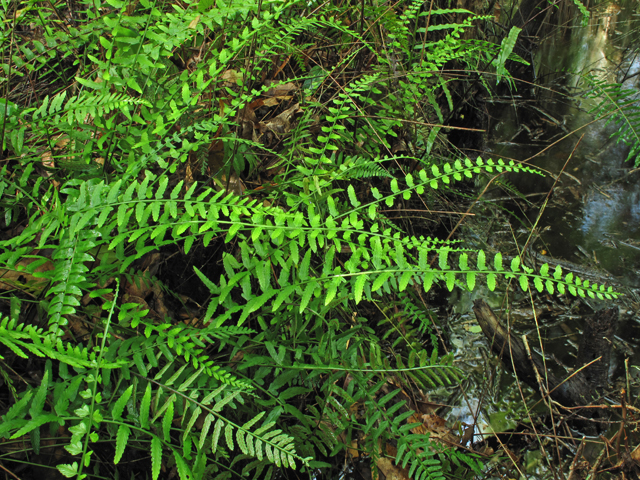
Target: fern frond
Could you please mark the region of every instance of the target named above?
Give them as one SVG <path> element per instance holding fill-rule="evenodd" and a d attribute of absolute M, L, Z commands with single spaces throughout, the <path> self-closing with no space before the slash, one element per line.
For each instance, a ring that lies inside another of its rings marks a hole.
<path fill-rule="evenodd" d="M 498 276 L 518 279 L 521 287 L 527 289 L 531 279 L 538 290 L 558 291 L 610 298 L 613 289 L 568 277 L 563 280 L 561 269 L 550 275 L 548 266 L 537 274 L 523 266 L 512 263 L 510 269 L 503 269 L 501 254 L 494 256 L 494 270 L 486 266 L 484 252 L 478 252 L 478 267 L 473 269 L 468 263 L 469 254 L 446 244 L 438 246 L 430 239 L 402 236 L 388 229 L 382 230 L 376 222 L 380 203 L 392 207 L 400 197 L 405 200 L 424 192 L 480 172 L 533 171 L 526 167 L 478 158 L 475 163 L 468 159 L 431 167 L 431 176 L 423 168 L 416 177 L 407 174 L 402 185 L 394 178 L 390 183 L 391 193 L 384 195 L 372 187 L 373 202 L 365 203 L 357 199 L 353 188 L 349 187 L 351 208 L 340 212 L 321 214 L 310 204 L 306 212 L 285 210 L 207 188 L 196 194 L 196 182 L 181 196 L 183 182 L 174 186 L 166 199 L 166 178 L 155 189 L 150 186 L 154 176 L 148 172 L 143 182 L 133 182 L 124 190 L 120 182 L 108 187 L 101 182 L 70 195 L 64 208 L 74 213 L 68 223 L 60 225 L 56 215 L 46 214 L 30 224 L 14 241 L 19 242 L 31 241 L 43 230 L 40 241 L 43 245 L 52 224 L 58 229 L 59 244 L 52 257 L 59 261 L 54 272 L 45 274 L 55 282 L 50 290 L 51 325 L 54 330 L 65 321 L 63 315 L 75 312 L 83 288 L 87 288 L 85 263 L 94 259 L 88 252 L 103 243 L 98 232 L 116 229 L 119 233 L 109 241 L 109 248 L 115 251 L 122 271 L 137 258 L 162 245 L 183 241 L 187 252 L 199 236 L 206 246 L 214 236 L 226 233 L 226 243 L 239 236 L 242 264 L 229 255 L 224 255 L 226 275 L 218 286 L 212 282 L 208 285 L 214 296 L 204 321 L 213 317 L 218 307 L 224 305 L 224 313 L 215 318 L 218 326 L 241 310 L 238 327 L 254 312 L 270 303 L 274 312 L 300 288 L 299 307 L 301 313 L 313 298 L 324 295 L 324 306 L 333 302 L 340 290 L 356 303 L 376 292 L 388 290 L 392 286 L 402 292 L 412 281 L 420 282 L 427 291 L 436 282 L 444 282 L 450 291 L 458 283 L 473 289 L 478 279 L 485 277 L 488 287 L 493 290 Z M 229 293 L 236 286 L 242 288 L 249 303 L 243 306 L 232 303 Z M 318 275 L 310 258 L 320 250 L 327 252 L 322 274 Z M 349 255 L 342 267 L 333 267 L 334 258 L 346 251 Z M 277 262 L 281 270 L 275 287 L 271 262 Z M 135 252 L 129 256 L 125 253 L 124 242 L 135 243 Z M 250 279 L 253 274 L 258 281 L 260 292 L 255 296 Z M 457 269 L 449 265 L 448 256 L 457 254 Z M 438 269 L 429 266 L 434 255 L 438 255 Z M 251 245 L 247 241 L 244 230 L 249 230 Z M 368 232 L 364 227 L 366 222 L 373 222 Z M 306 249 L 303 256 L 299 247 Z"/>
<path fill-rule="evenodd" d="M 38 121 L 47 120 L 55 122 L 65 122 L 71 125 L 73 122 L 84 123 L 87 116 L 94 118 L 102 116 L 114 110 L 121 110 L 130 105 L 151 105 L 146 100 L 134 98 L 122 93 L 110 93 L 95 95 L 86 94 L 74 96 L 70 98 L 64 103 L 66 96 L 66 90 L 50 99 L 49 101 L 49 96 L 44 98 L 40 107 L 34 111 L 32 117 L 33 121 Z"/>
<path fill-rule="evenodd" d="M 52 296 L 48 309 L 50 330 L 55 336 L 62 333 L 60 328 L 67 324 L 65 315 L 74 314 L 80 303 L 78 298 L 83 295 L 81 288 L 86 288 L 88 283 L 86 275 L 89 269 L 84 263 L 93 261 L 94 257 L 88 253 L 98 244 L 93 240 L 91 232 L 80 232 L 72 238 L 63 238 L 52 257 L 55 267 L 52 273 L 46 272 L 46 276 L 51 279 L 52 286 L 46 294 Z"/>
<path fill-rule="evenodd" d="M 410 434 L 405 427 L 400 431 L 404 434 L 399 436 L 398 448 L 395 460 L 396 465 L 402 468 L 409 468 L 409 478 L 418 478 L 427 480 L 444 480 L 445 478 L 441 462 L 436 456 L 439 447 L 429 440 L 429 434 Z"/>
<path fill-rule="evenodd" d="M 606 118 L 605 126 L 613 123 L 617 125 L 617 130 L 611 134 L 611 137 L 623 142 L 631 148 L 626 161 L 633 160 L 636 167 L 640 166 L 640 106 L 638 94 L 636 90 L 624 88 L 621 84 L 609 84 L 593 76 L 589 76 L 586 80 L 592 89 L 588 96 L 598 99 L 596 105 L 589 112 L 600 118 Z"/>
<path fill-rule="evenodd" d="M 381 165 L 381 160 L 368 160 L 363 157 L 355 156 L 357 157 L 349 157 L 340 165 L 339 170 L 340 171 L 335 173 L 336 179 L 356 179 L 378 177 L 392 178 L 393 176 L 388 170 Z"/>
<path fill-rule="evenodd" d="M 583 3 L 579 0 L 572 0 L 573 2 L 577 7 L 582 15 L 582 19 L 581 24 L 585 28 L 588 24 L 590 16 L 591 13 Z"/>
<path fill-rule="evenodd" d="M 500 82 L 503 77 L 509 78 L 508 73 L 505 67 L 505 62 L 511 55 L 519 34 L 522 29 L 514 25 L 509 32 L 508 36 L 502 40 L 500 52 L 493 64 L 496 69 L 497 74 L 496 85 Z M 514 86 L 513 81 L 510 86 Z"/>
<path fill-rule="evenodd" d="M 54 359 L 75 368 L 90 368 L 94 363 L 91 350 L 87 347 L 76 346 L 62 341 L 59 336 L 46 332 L 41 328 L 11 320 L 7 317 L 2 319 L 0 323 L 0 342 L 21 358 L 28 358 L 28 352 L 40 357 Z M 124 365 L 122 361 L 104 362 L 104 368 L 119 368 Z"/>
<path fill-rule="evenodd" d="M 122 361 L 128 358 L 131 365 L 135 365 L 142 376 L 147 376 L 147 368 L 142 356 L 146 355 L 152 367 L 157 367 L 163 356 L 166 362 L 174 362 L 175 355 L 181 357 L 195 369 L 211 377 L 224 384 L 245 389 L 252 389 L 249 383 L 236 377 L 215 363 L 208 355 L 204 354 L 206 346 L 214 342 L 214 339 L 227 339 L 236 335 L 246 335 L 254 332 L 250 329 L 241 327 L 212 324 L 202 330 L 183 325 L 162 324 L 156 325 L 149 323 L 138 317 L 131 322 L 132 327 L 144 326 L 144 337 L 132 337 L 123 342 L 114 342 L 110 347 L 106 358 L 118 358 Z M 156 352 L 155 356 L 149 353 L 161 351 L 160 357 Z"/>
<path fill-rule="evenodd" d="M 497 185 L 505 190 L 511 194 L 530 204 L 531 203 L 524 194 L 522 194 L 519 190 L 514 184 L 504 177 L 497 177 L 494 181 Z"/>

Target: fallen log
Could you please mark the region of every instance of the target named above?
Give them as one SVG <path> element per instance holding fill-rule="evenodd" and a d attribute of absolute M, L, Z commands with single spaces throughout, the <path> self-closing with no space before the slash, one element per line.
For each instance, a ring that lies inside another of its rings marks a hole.
<path fill-rule="evenodd" d="M 515 370 L 515 375 L 545 397 L 549 396 L 560 405 L 566 407 L 576 407 L 599 403 L 601 389 L 606 386 L 611 353 L 611 343 L 607 340 L 612 338 L 617 322 L 618 312 L 616 308 L 600 311 L 587 321 L 578 356 L 577 372 L 564 379 L 559 378 L 545 367 L 542 357 L 536 352 L 526 348 L 525 343 L 505 328 L 499 321 L 485 301 L 476 300 L 473 309 L 481 329 L 490 342 L 492 349 L 509 369 Z M 588 413 L 580 411 L 581 415 L 589 417 Z M 580 370 L 585 364 L 589 366 Z"/>

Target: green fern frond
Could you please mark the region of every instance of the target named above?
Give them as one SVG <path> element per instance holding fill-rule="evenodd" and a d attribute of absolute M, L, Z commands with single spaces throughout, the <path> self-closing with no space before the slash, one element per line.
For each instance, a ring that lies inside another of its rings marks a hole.
<path fill-rule="evenodd" d="M 41 328 L 19 322 L 15 319 L 11 320 L 7 317 L 0 321 L 0 342 L 21 358 L 28 358 L 28 352 L 40 357 L 53 359 L 75 368 L 88 368 L 95 364 L 95 353 L 86 347 L 75 346 L 69 343 L 64 342 L 56 335 L 46 332 Z M 104 362 L 104 368 L 119 368 L 123 366 L 123 362 L 119 361 Z"/>
<path fill-rule="evenodd" d="M 43 275 L 50 279 L 53 284 L 46 294 L 52 297 L 48 308 L 50 331 L 55 335 L 63 334 L 60 328 L 67 324 L 65 315 L 74 314 L 80 303 L 79 299 L 83 294 L 81 288 L 87 288 L 88 284 L 86 274 L 89 270 L 84 262 L 91 262 L 95 258 L 88 253 L 97 245 L 91 232 L 78 231 L 72 238 L 62 238 L 58 247 L 52 256 L 54 263 L 54 269 L 51 273 L 47 272 Z"/>
<path fill-rule="evenodd" d="M 355 156 L 357 157 L 349 157 L 339 166 L 339 172 L 336 172 L 336 178 L 341 179 L 356 179 L 378 177 L 392 178 L 393 176 L 386 168 L 381 165 L 381 160 L 368 160 L 363 157 Z"/>
<path fill-rule="evenodd" d="M 613 123 L 617 125 L 617 130 L 611 134 L 611 137 L 623 142 L 631 148 L 626 161 L 633 160 L 636 167 L 640 166 L 640 110 L 638 100 L 638 95 L 636 90 L 624 88 L 621 84 L 609 84 L 593 76 L 586 78 L 591 90 L 588 96 L 597 99 L 596 106 L 589 111 L 600 118 L 606 118 L 606 125 Z"/>
<path fill-rule="evenodd" d="M 241 335 L 247 335 L 255 332 L 251 329 L 234 326 L 223 326 L 218 323 L 213 323 L 202 329 L 198 329 L 183 325 L 162 324 L 156 325 L 147 322 L 138 316 L 131 320 L 131 328 L 144 327 L 144 337 L 132 337 L 121 343 L 117 341 L 112 343 L 107 358 L 118 358 L 122 361 L 131 358 L 130 362 L 135 365 L 141 375 L 145 377 L 148 373 L 146 365 L 148 363 L 154 368 L 159 366 L 159 362 L 163 356 L 167 362 L 173 362 L 176 356 L 181 357 L 194 368 L 224 384 L 245 389 L 252 389 L 251 385 L 247 381 L 241 380 L 216 364 L 209 356 L 204 353 L 206 346 L 212 344 L 216 340 L 225 340 Z M 162 356 L 149 356 L 150 352 L 162 352 Z M 143 360 L 142 355 L 147 355 L 148 362 Z M 127 317 L 122 317 L 121 322 L 125 321 Z"/>
<path fill-rule="evenodd" d="M 581 24 L 585 28 L 588 24 L 590 16 L 591 13 L 583 3 L 579 0 L 572 0 L 574 4 L 578 7 L 579 10 L 582 15 L 582 19 Z"/>
<path fill-rule="evenodd" d="M 496 69 L 497 76 L 496 83 L 497 85 L 503 77 L 510 78 L 505 66 L 505 62 L 511 55 L 519 34 L 522 29 L 514 25 L 509 32 L 508 36 L 503 39 L 499 55 L 493 63 L 493 65 Z M 510 86 L 514 86 L 513 81 Z"/>
<path fill-rule="evenodd" d="M 122 93 L 110 93 L 98 95 L 93 95 L 87 94 L 74 96 L 70 98 L 65 102 L 67 92 L 64 91 L 50 99 L 48 96 L 44 98 L 40 107 L 33 112 L 32 117 L 33 121 L 39 121 L 46 120 L 58 123 L 62 121 L 70 124 L 74 122 L 85 123 L 85 117 L 89 116 L 93 118 L 99 117 L 115 110 L 122 110 L 131 105 L 150 105 L 146 100 L 134 98 Z M 25 110 L 25 114 L 30 113 Z"/>
<path fill-rule="evenodd" d="M 159 392 L 165 390 L 173 392 L 165 406 L 148 420 L 152 423 L 161 422 L 165 441 L 169 441 L 168 429 L 176 415 L 189 415 L 185 418 L 186 427 L 183 431 L 183 445 L 192 442 L 200 449 L 206 447 L 215 452 L 222 444 L 223 439 L 229 451 L 239 450 L 243 454 L 260 461 L 265 459 L 279 467 L 296 468 L 296 461 L 306 465 L 308 460 L 297 455 L 293 437 L 274 427 L 276 422 L 268 422 L 255 429 L 253 428 L 262 418 L 266 412 L 262 412 L 242 424 L 230 420 L 222 415 L 223 409 L 241 399 L 239 390 L 230 391 L 223 385 L 205 395 L 193 395 L 199 390 L 190 390 L 193 383 L 197 378 L 200 371 L 188 372 L 181 368 L 166 380 L 160 379 L 157 383 L 160 390 L 154 395 L 149 382 L 147 388 L 149 399 L 153 396 L 158 397 Z M 175 411 L 175 403 L 172 399 L 181 399 L 193 408 Z M 192 428 L 201 415 L 205 415 L 200 433 L 196 435 Z M 112 412 L 115 418 L 116 411 L 117 403 Z M 171 373 L 169 370 L 163 377 Z"/>
<path fill-rule="evenodd" d="M 402 433 L 399 437 L 397 452 L 395 460 L 396 465 L 402 468 L 409 468 L 409 478 L 418 478 L 427 480 L 444 480 L 445 476 L 443 471 L 442 462 L 436 457 L 436 453 L 440 448 L 429 439 L 429 434 L 413 434 L 409 433 L 409 428 L 400 428 L 397 432 Z"/>
<path fill-rule="evenodd" d="M 484 173 L 537 172 L 512 162 L 461 159 L 439 164 L 391 154 L 391 139 L 419 124 L 412 142 L 431 151 L 448 113 L 455 108 L 454 77 L 444 72 L 452 60 L 482 72 L 490 61 L 504 78 L 506 60 L 523 61 L 513 54 L 516 30 L 500 46 L 459 38 L 483 18 L 461 9 L 429 9 L 419 0 L 409 0 L 383 12 L 363 3 L 362 22 L 374 14 L 386 38 L 381 49 L 376 31 L 347 24 L 339 6 L 327 5 L 322 14 L 297 15 L 299 4 L 275 1 L 265 9 L 254 0 L 231 6 L 204 0 L 195 6 L 153 4 L 142 0 L 133 9 L 120 0 L 112 0 L 101 16 L 78 20 L 72 29 L 48 28 L 46 46 L 36 39 L 18 47 L 12 59 L 20 74 L 57 74 L 48 57 L 52 48 L 63 58 L 77 59 L 77 51 L 90 52 L 73 76 L 81 92 L 69 99 L 70 83 L 56 80 L 39 96 L 35 108 L 0 101 L 12 160 L 0 170 L 0 194 L 6 226 L 22 223 L 12 238 L 0 241 L 0 269 L 48 281 L 48 286 L 29 286 L 49 317 L 45 329 L 20 323 L 20 301 L 12 301 L 10 319 L 0 320 L 0 344 L 20 360 L 39 357 L 46 366 L 41 384 L 23 387 L 0 421 L 0 437 L 30 437 L 32 451 L 39 452 L 41 431 L 68 428 L 65 448 L 76 460 L 57 469 L 66 476 L 83 479 L 90 467 L 103 474 L 91 446 L 110 442 L 114 465 L 121 465 L 133 450 L 150 452 L 150 478 L 158 480 L 165 465 L 172 465 L 180 478 L 276 478 L 279 469 L 302 466 L 310 476 L 323 465 L 309 458 L 336 456 L 356 439 L 374 461 L 381 444 L 397 442 L 397 462 L 419 479 L 448 477 L 456 466 L 476 466 L 467 456 L 412 434 L 412 405 L 402 392 L 416 386 L 425 390 L 453 386 L 463 377 L 450 356 L 440 356 L 427 313 L 411 296 L 416 286 L 473 289 L 483 281 L 491 290 L 513 283 L 516 287 L 611 299 L 616 293 L 546 266 L 535 272 L 515 259 L 504 265 L 501 253 L 490 256 L 457 242 L 407 234 L 384 213 L 412 201 L 428 201 L 434 190 L 455 193 L 455 183 Z M 197 327 L 172 318 L 149 318 L 150 308 L 118 295 L 120 281 L 148 280 L 133 269 L 136 260 L 165 246 L 188 255 L 215 244 L 218 268 L 194 272 L 211 295 L 192 299 L 206 304 Z M 302 86 L 299 104 L 304 119 L 293 118 L 272 151 L 238 125 L 274 85 L 259 85 L 266 76 Z M 277 176 L 268 180 L 272 187 L 239 196 L 194 181 L 181 165 L 201 161 L 201 176 L 207 175 L 209 148 L 223 144 L 225 163 L 211 167 L 228 175 L 263 177 L 257 151 L 278 162 Z M 375 331 L 360 304 L 392 298 L 402 302 L 403 315 Z M 71 315 L 93 325 L 85 347 L 60 335 Z M 384 169 L 384 165 L 419 165 L 409 176 Z M 209 37 L 219 39 L 197 55 L 193 48 Z M 37 20 L 35 6 L 22 12 L 21 21 Z M 352 67 L 366 60 L 367 68 L 351 77 Z M 179 56 L 188 62 L 177 71 L 173 63 Z M 385 177 L 380 183 L 349 181 Z M 211 99 L 219 99 L 224 108 L 212 108 Z M 383 330 L 392 323 L 396 327 L 393 335 Z M 355 47 L 342 50 L 346 38 Z M 250 70 L 239 59 L 252 59 Z M 50 261 L 54 269 L 38 272 Z"/>
<path fill-rule="evenodd" d="M 209 285 L 214 296 L 204 320 L 211 319 L 219 305 L 225 305 L 225 312 L 216 320 L 220 324 L 237 312 L 242 312 L 237 324 L 241 325 L 251 314 L 270 302 L 274 312 L 300 288 L 302 292 L 298 309 L 302 312 L 314 296 L 324 295 L 324 305 L 329 305 L 340 291 L 349 293 L 349 297 L 356 303 L 378 291 L 393 288 L 402 291 L 412 282 L 419 282 L 428 291 L 435 282 L 444 282 L 450 291 L 458 282 L 472 289 L 480 278 L 485 277 L 489 289 L 495 289 L 497 276 L 518 278 L 520 286 L 527 290 L 530 280 L 538 290 L 559 291 L 609 298 L 613 289 L 567 277 L 562 279 L 562 270 L 551 275 L 546 267 L 539 275 L 513 262 L 510 269 L 503 269 L 500 253 L 495 256 L 493 270 L 486 267 L 484 253 L 479 251 L 477 269 L 468 265 L 469 255 L 446 245 L 438 247 L 429 239 L 402 236 L 387 229 L 381 231 L 375 220 L 379 203 L 391 208 L 400 197 L 407 201 L 412 196 L 480 172 L 532 171 L 526 167 L 480 159 L 473 163 L 469 159 L 431 167 L 431 177 L 423 168 L 416 177 L 407 174 L 402 187 L 395 178 L 390 181 L 391 194 L 384 195 L 372 187 L 373 202 L 363 204 L 349 187 L 351 208 L 347 211 L 321 214 L 310 204 L 306 213 L 261 205 L 255 201 L 206 188 L 196 194 L 196 182 L 181 196 L 183 182 L 177 183 L 166 199 L 167 182 L 165 177 L 156 188 L 150 188 L 154 176 L 148 172 L 143 182 L 133 182 L 123 191 L 120 182 L 108 187 L 101 182 L 68 195 L 66 209 L 74 213 L 67 223 L 60 225 L 56 214 L 44 214 L 11 241 L 28 242 L 40 234 L 42 246 L 52 225 L 58 229 L 59 244 L 52 258 L 60 260 L 55 270 L 47 275 L 52 279 L 51 324 L 54 331 L 64 319 L 63 315 L 75 312 L 87 270 L 84 263 L 94 259 L 88 252 L 102 243 L 99 233 L 116 229 L 119 233 L 109 241 L 109 249 L 115 250 L 122 271 L 136 259 L 162 245 L 183 241 L 186 252 L 200 236 L 206 246 L 214 236 L 226 233 L 226 243 L 238 236 L 243 264 L 225 255 L 226 276 L 219 285 Z M 245 306 L 230 303 L 229 293 L 236 286 L 241 287 L 249 301 Z M 310 258 L 321 249 L 326 252 L 322 276 L 315 271 Z M 271 264 L 275 259 L 280 265 L 279 288 L 274 287 Z M 332 267 L 335 255 L 342 255 L 345 248 L 349 253 L 343 267 Z M 449 254 L 458 254 L 458 268 L 452 268 L 447 261 Z M 252 274 L 258 279 L 260 293 L 255 295 L 250 280 Z M 136 245 L 134 255 L 125 254 L 124 242 Z M 438 269 L 431 268 L 430 263 L 436 253 L 438 257 Z M 368 232 L 364 228 L 365 222 L 373 222 Z M 302 256 L 299 247 L 308 248 Z"/>
<path fill-rule="evenodd" d="M 531 203 L 524 194 L 522 194 L 516 186 L 505 177 L 497 177 L 494 181 L 496 185 L 504 189 L 504 190 L 517 197 L 529 204 Z"/>

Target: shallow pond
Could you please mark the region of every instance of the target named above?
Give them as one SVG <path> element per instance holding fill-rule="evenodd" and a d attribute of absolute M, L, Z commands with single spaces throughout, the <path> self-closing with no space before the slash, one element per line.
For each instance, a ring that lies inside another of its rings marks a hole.
<path fill-rule="evenodd" d="M 544 179 L 510 178 L 523 194 L 546 194 L 552 191 L 548 205 L 542 210 L 539 203 L 527 212 L 533 224 L 539 216 L 533 248 L 558 258 L 599 267 L 615 275 L 621 283 L 636 287 L 640 285 L 640 171 L 634 168 L 633 161 L 625 161 L 629 152 L 629 146 L 610 138 L 618 126 L 595 118 L 588 112 L 607 98 L 584 98 L 591 91 L 587 75 L 608 83 L 623 82 L 624 87 L 637 90 L 640 79 L 640 55 L 632 48 L 638 36 L 637 1 L 605 2 L 593 8 L 589 26 L 581 26 L 578 17 L 570 27 L 543 26 L 550 32 L 542 42 L 534 60 L 536 86 L 520 86 L 511 102 L 488 100 L 490 119 L 485 150 L 492 156 L 527 161 L 551 174 Z"/>
<path fill-rule="evenodd" d="M 590 91 L 587 75 L 606 83 L 622 82 L 625 88 L 640 90 L 640 55 L 636 49 L 640 28 L 637 2 L 623 0 L 592 5 L 588 26 L 582 26 L 578 17 L 568 24 L 558 14 L 540 29 L 541 43 L 534 57 L 535 84 L 521 84 L 509 96 L 486 98 L 486 107 L 489 117 L 484 153 L 486 157 L 526 161 L 546 172 L 547 177 L 515 176 L 507 178 L 525 197 L 516 201 L 503 201 L 504 191 L 489 192 L 485 200 L 510 211 L 510 215 L 494 215 L 489 209 L 480 211 L 464 232 L 476 247 L 501 249 L 516 239 L 520 246 L 547 256 L 577 264 L 611 279 L 627 295 L 619 304 L 621 315 L 611 368 L 612 378 L 623 379 L 628 372 L 636 399 L 640 382 L 640 322 L 638 289 L 640 285 L 640 172 L 628 158 L 629 146 L 610 138 L 619 126 L 595 118 L 589 112 L 606 98 L 601 97 L 587 98 Z M 466 423 L 477 423 L 480 434 L 489 435 L 493 426 L 513 428 L 517 420 L 523 421 L 508 403 L 521 395 L 514 386 L 513 376 L 491 360 L 486 341 L 477 330 L 471 307 L 473 299 L 484 298 L 499 312 L 514 299 L 508 319 L 518 334 L 528 334 L 531 342 L 541 339 L 550 369 L 567 374 L 564 365 L 573 368 L 586 313 L 606 307 L 606 303 L 571 299 L 540 299 L 536 322 L 526 298 L 479 290 L 471 294 L 462 294 L 452 299 L 453 316 L 450 324 L 452 349 L 461 367 L 482 379 L 479 386 L 468 385 L 467 400 L 451 410 L 451 414 Z M 525 474 L 537 477 L 551 475 L 548 463 L 524 459 Z M 533 392 L 525 391 L 524 396 L 530 399 Z"/>

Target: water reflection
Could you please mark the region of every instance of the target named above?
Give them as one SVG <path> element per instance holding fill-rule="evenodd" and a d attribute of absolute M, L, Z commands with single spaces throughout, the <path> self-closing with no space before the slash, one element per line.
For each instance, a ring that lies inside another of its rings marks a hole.
<path fill-rule="evenodd" d="M 605 98 L 584 98 L 587 85 L 584 79 L 588 72 L 609 83 L 624 81 L 625 88 L 637 88 L 640 77 L 640 58 L 636 52 L 633 32 L 638 32 L 637 2 L 625 0 L 619 2 L 603 2 L 591 8 L 592 13 L 589 24 L 583 28 L 578 17 L 570 27 L 557 27 L 566 23 L 560 14 L 554 24 L 546 23 L 540 35 L 545 37 L 535 57 L 536 77 L 540 86 L 534 90 L 535 98 L 512 99 L 510 103 L 494 102 L 488 136 L 487 149 L 492 155 L 523 160 L 531 158 L 531 163 L 554 174 L 545 180 L 518 179 L 514 176 L 513 181 L 525 194 L 548 191 L 566 164 L 565 173 L 555 185 L 553 196 L 538 225 L 538 231 L 542 233 L 536 246 L 549 251 L 551 255 L 574 261 L 584 261 L 584 251 L 588 254 L 591 263 L 623 277 L 627 283 L 640 285 L 640 250 L 632 247 L 640 244 L 640 173 L 634 171 L 632 162 L 625 162 L 630 147 L 609 137 L 618 127 L 603 120 L 595 121 L 588 111 Z M 531 223 L 535 221 L 540 209 L 530 211 Z"/>
<path fill-rule="evenodd" d="M 631 189 L 626 189 L 619 185 L 614 185 L 603 191 L 590 190 L 585 202 L 581 228 L 585 237 L 597 241 L 615 232 L 619 232 L 622 225 L 628 234 L 632 235 L 638 232 L 640 216 L 640 205 L 638 201 L 640 193 L 637 188 Z"/>

